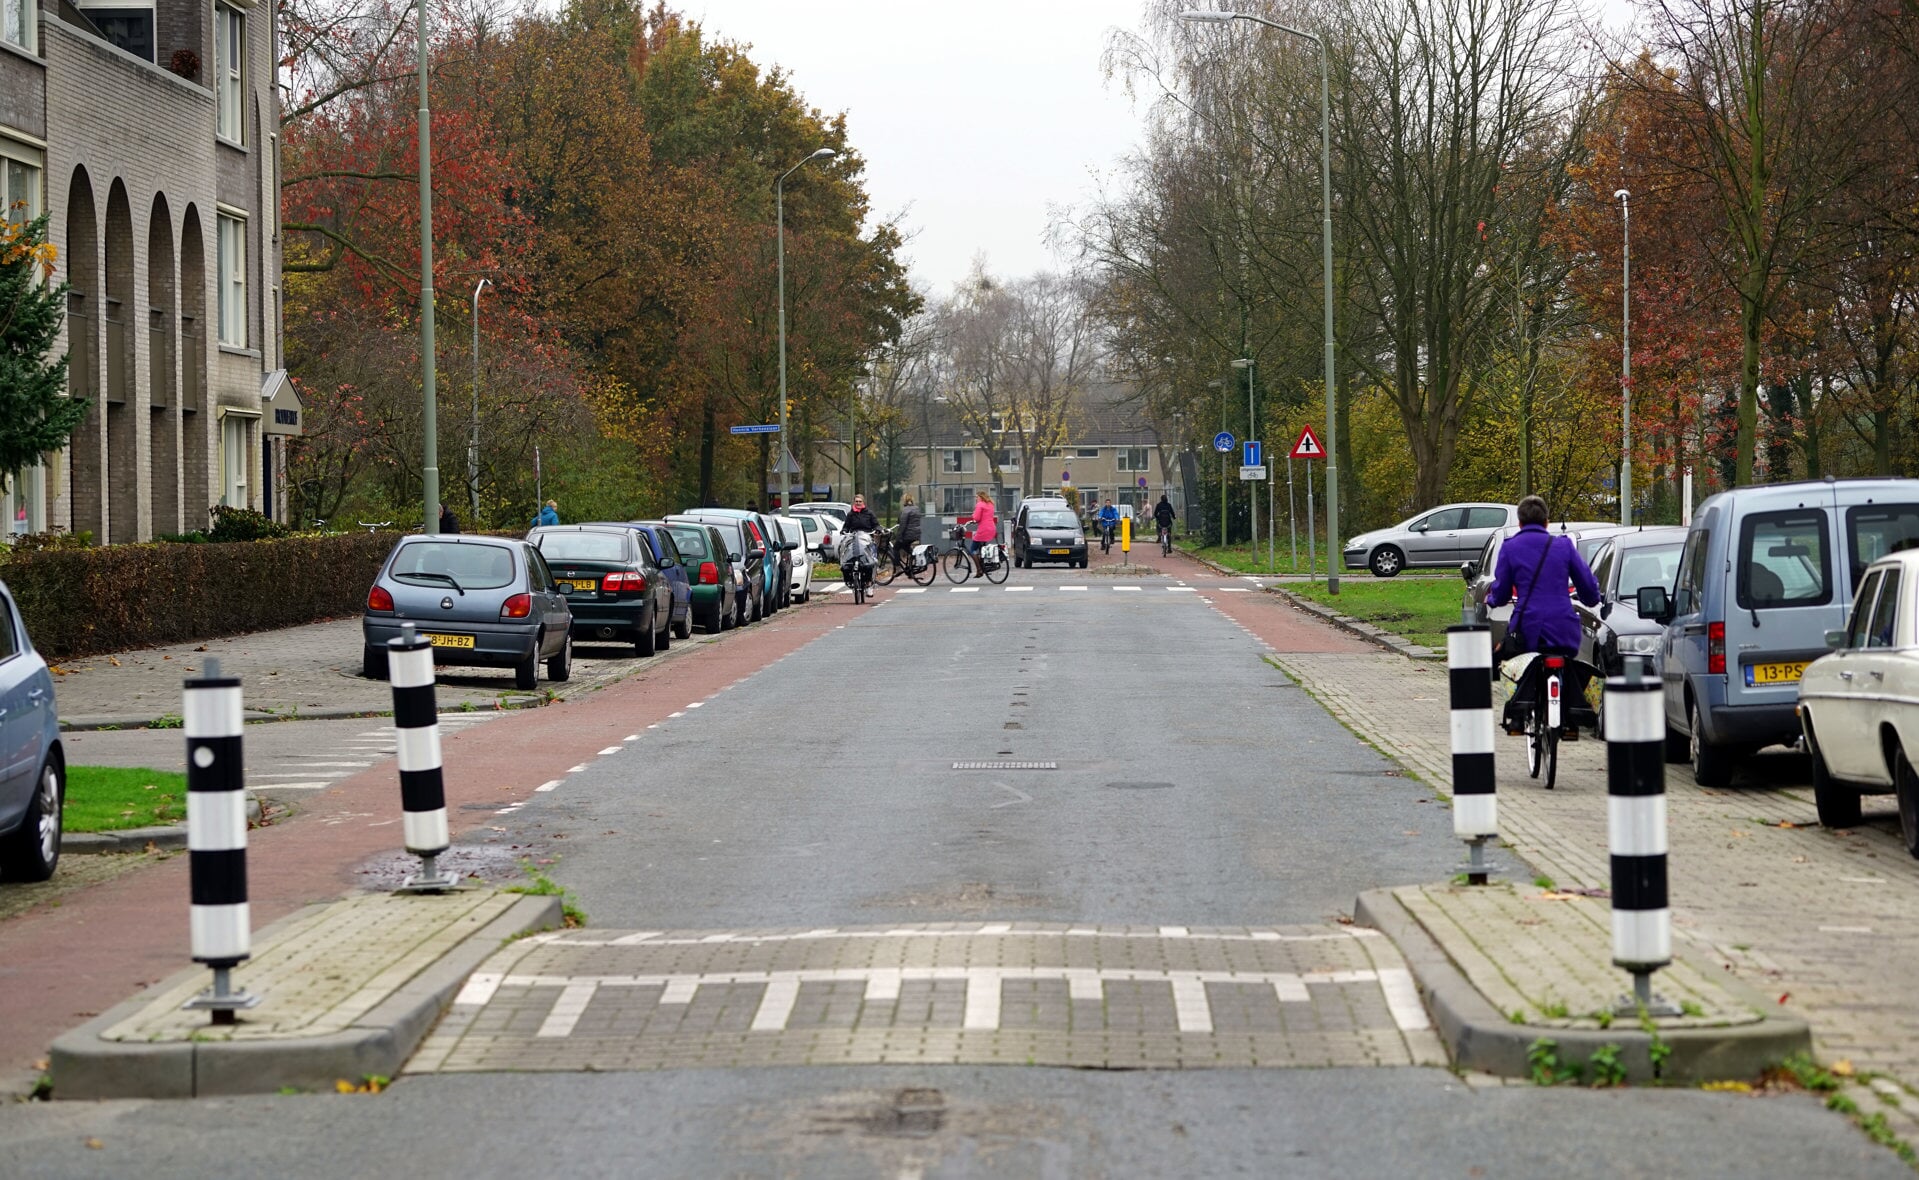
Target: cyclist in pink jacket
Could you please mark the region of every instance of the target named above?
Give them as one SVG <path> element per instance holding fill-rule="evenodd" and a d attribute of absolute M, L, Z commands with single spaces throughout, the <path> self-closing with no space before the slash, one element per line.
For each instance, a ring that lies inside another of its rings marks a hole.
<path fill-rule="evenodd" d="M 996 513 L 989 490 L 981 488 L 977 494 L 977 501 L 971 514 L 959 519 L 963 522 L 970 522 L 973 526 L 967 539 L 967 551 L 973 562 L 977 574 L 984 575 L 985 569 L 979 555 L 980 545 L 997 541 Z"/>

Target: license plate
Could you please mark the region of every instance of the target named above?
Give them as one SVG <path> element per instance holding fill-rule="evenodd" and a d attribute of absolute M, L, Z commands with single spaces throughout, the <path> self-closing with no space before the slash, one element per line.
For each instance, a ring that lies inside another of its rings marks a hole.
<path fill-rule="evenodd" d="M 1801 679 L 1808 662 L 1792 662 L 1748 665 L 1745 670 L 1745 684 L 1749 686 L 1795 683 Z"/>
<path fill-rule="evenodd" d="M 475 647 L 475 637 L 470 635 L 427 633 L 428 638 L 432 646 L 438 647 L 471 649 Z"/>
<path fill-rule="evenodd" d="M 598 585 L 598 579 L 576 579 L 569 581 L 558 581 L 562 593 L 585 593 L 595 591 Z"/>
<path fill-rule="evenodd" d="M 1049 550 L 1049 555 L 1070 555 L 1070 549 L 1064 548 L 1054 548 Z"/>

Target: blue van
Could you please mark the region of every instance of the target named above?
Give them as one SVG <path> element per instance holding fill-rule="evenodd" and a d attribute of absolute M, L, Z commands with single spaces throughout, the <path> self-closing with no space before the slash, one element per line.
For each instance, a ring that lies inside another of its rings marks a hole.
<path fill-rule="evenodd" d="M 1640 599 L 1641 615 L 1664 623 L 1662 677 L 1667 724 L 1667 760 L 1689 761 L 1700 785 L 1725 786 L 1739 762 L 1763 746 L 1796 742 L 1801 733 L 1795 712 L 1800 678 L 1807 664 L 1827 653 L 1826 632 L 1841 629 L 1859 577 L 1873 561 L 1919 542 L 1919 480 L 1886 478 L 1826 480 L 1737 488 L 1711 496 L 1698 509 L 1688 532 L 1671 594 L 1648 586 Z"/>

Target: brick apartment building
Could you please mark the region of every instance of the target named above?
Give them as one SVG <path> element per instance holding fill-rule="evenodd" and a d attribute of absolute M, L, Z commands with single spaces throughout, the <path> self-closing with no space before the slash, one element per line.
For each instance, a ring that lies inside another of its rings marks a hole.
<path fill-rule="evenodd" d="M 51 212 L 49 238 L 59 251 L 57 279 L 71 283 L 64 344 L 70 357 L 69 391 L 92 404 L 69 449 L 14 477 L 0 507 L 15 533 L 57 528 L 91 533 L 97 543 L 123 543 L 207 526 L 212 505 L 231 504 L 282 514 L 285 437 L 300 430 L 301 408 L 286 375 L 281 351 L 278 120 L 274 75 L 274 7 L 248 0 L 0 0 L 0 200 L 16 218 Z"/>

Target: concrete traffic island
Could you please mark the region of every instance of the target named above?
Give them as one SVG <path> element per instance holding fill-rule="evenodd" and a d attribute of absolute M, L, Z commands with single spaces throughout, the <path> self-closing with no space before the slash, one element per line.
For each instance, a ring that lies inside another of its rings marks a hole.
<path fill-rule="evenodd" d="M 341 1080 L 394 1076 L 451 1002 L 469 974 L 509 938 L 561 925 L 560 899 L 475 888 L 439 895 L 365 894 L 303 910 L 259 932 L 252 957 L 233 972 L 236 984 L 262 999 L 230 1025 L 209 1024 L 207 1013 L 182 1008 L 208 985 L 208 971 L 196 966 L 55 1040 L 50 1058 L 54 1095 L 60 1099 L 171 1098 L 333 1088 Z"/>
<path fill-rule="evenodd" d="M 1681 1011 L 1672 1016 L 1615 1015 L 1615 1006 L 1631 989 L 1631 977 L 1612 963 L 1610 905 L 1604 898 L 1498 883 L 1490 886 L 1427 885 L 1366 892 L 1357 900 L 1356 919 L 1388 936 L 1406 958 L 1441 1039 L 1458 1068 L 1511 1077 L 1532 1077 L 1535 1043 L 1553 1041 L 1548 1055 L 1559 1070 L 1583 1069 L 1586 1080 L 1595 1080 L 1594 1054 L 1623 1068 L 1623 1081 L 1692 1083 L 1721 1080 L 1752 1080 L 1787 1057 L 1811 1051 L 1809 1027 L 1800 1019 L 1768 1011 L 1764 1002 L 1678 958 L 1656 975 L 1656 990 Z"/>

